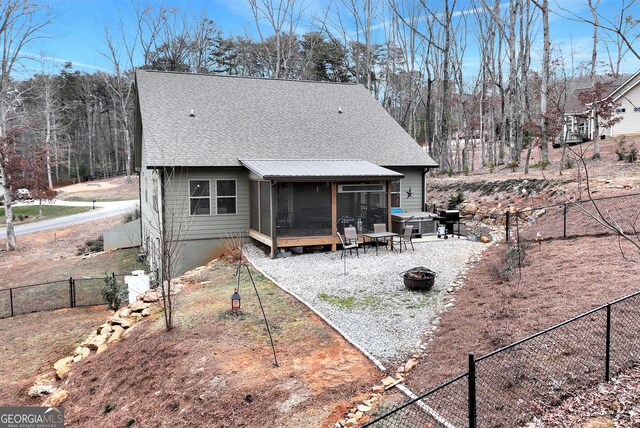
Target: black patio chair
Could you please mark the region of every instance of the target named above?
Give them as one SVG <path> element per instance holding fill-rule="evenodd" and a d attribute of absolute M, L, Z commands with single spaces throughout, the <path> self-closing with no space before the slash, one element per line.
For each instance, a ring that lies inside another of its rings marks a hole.
<path fill-rule="evenodd" d="M 402 251 L 402 247 L 403 243 L 406 251 L 407 250 L 407 246 L 406 244 L 408 241 L 411 245 L 413 251 L 415 251 L 415 249 L 412 242 L 412 233 L 413 225 L 406 225 L 404 229 L 402 234 L 398 236 L 399 242 L 400 254 Z"/>

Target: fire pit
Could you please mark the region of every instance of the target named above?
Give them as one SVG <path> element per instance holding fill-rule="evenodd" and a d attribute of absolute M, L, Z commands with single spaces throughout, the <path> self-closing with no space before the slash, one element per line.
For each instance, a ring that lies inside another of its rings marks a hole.
<path fill-rule="evenodd" d="M 405 286 L 411 290 L 428 290 L 432 288 L 434 284 L 437 273 L 425 267 L 420 266 L 411 269 L 402 273 L 400 277 L 403 277 Z"/>

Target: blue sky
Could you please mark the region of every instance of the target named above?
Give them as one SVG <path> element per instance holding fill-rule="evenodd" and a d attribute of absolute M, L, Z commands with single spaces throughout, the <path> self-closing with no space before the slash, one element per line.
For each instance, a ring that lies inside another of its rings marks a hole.
<path fill-rule="evenodd" d="M 104 26 L 116 30 L 121 16 L 129 29 L 133 22 L 133 11 L 130 0 L 45 0 L 44 3 L 49 5 L 54 16 L 53 24 L 48 28 L 49 37 L 38 41 L 24 50 L 29 54 L 35 56 L 42 54 L 49 58 L 44 67 L 45 71 L 57 72 L 65 61 L 73 61 L 75 69 L 90 72 L 102 69 L 110 71 L 112 67 L 109 62 L 100 52 L 104 52 Z M 251 10 L 245 0 L 150 0 L 144 4 L 174 6 L 181 10 L 196 14 L 205 9 L 209 18 L 213 19 L 225 34 L 241 35 L 246 34 L 253 35 L 255 31 Z M 552 14 L 551 21 L 552 42 L 561 49 L 568 62 L 572 48 L 575 62 L 585 61 L 589 59 L 592 40 L 590 26 L 570 21 Z M 556 0 L 563 7 L 583 14 L 587 12 L 585 0 Z M 478 53 L 470 45 L 464 67 L 467 73 L 472 73 L 478 62 Z M 328 0 L 306 0 L 306 14 L 321 13 Z M 640 61 L 628 53 L 623 69 L 627 72 L 633 72 L 640 68 Z M 43 66 L 36 61 L 24 61 L 24 74 L 41 70 Z M 619 4 L 619 0 L 601 0 L 601 10 L 612 12 Z M 540 54 L 539 44 L 533 50 L 534 61 Z M 308 22 L 303 22 L 298 30 L 304 31 L 309 29 Z M 464 0 L 459 0 L 457 4 L 465 4 Z M 543 38 L 540 29 L 539 42 Z M 600 57 L 604 59 L 604 51 Z"/>

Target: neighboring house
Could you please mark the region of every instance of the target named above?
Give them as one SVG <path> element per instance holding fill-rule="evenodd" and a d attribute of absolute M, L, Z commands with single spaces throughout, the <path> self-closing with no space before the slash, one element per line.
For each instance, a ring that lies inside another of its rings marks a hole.
<path fill-rule="evenodd" d="M 588 92 L 589 88 L 576 89 L 569 95 L 565 107 L 565 123 L 563 131 L 565 141 L 569 144 L 592 140 L 601 136 L 615 137 L 622 135 L 640 135 L 640 70 L 628 78 L 615 79 L 609 83 L 610 89 L 605 98 L 611 98 L 615 106 L 614 117 L 623 118 L 611 127 L 598 129 L 598 135 L 593 135 L 595 130 L 593 113 L 591 109 L 579 100 L 579 94 L 584 91 Z"/>
<path fill-rule="evenodd" d="M 136 76 L 137 101 L 136 106 L 135 166 L 140 175 L 142 242 L 150 256 L 160 244 L 159 225 L 172 226 L 171 238 L 180 242 L 184 270 L 219 256 L 224 240 L 244 233 L 270 247 L 273 256 L 279 248 L 323 245 L 335 249 L 338 242 L 336 232 L 348 225 L 356 226 L 360 232 L 373 231 L 373 223 L 385 223 L 391 228 L 391 207 L 398 207 L 408 211 L 424 211 L 426 170 L 438 166 L 383 108 L 362 85 L 281 80 L 149 71 L 137 71 Z"/>

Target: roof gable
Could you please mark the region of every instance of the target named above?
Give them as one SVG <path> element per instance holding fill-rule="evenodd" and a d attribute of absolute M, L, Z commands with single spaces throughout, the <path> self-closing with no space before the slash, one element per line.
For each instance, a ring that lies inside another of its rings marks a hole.
<path fill-rule="evenodd" d="M 240 166 L 239 159 L 362 159 L 377 165 L 394 166 L 433 166 L 437 165 L 361 85 L 295 81 L 160 72 L 138 71 L 135 76 L 142 126 L 143 164 L 149 166 Z"/>

